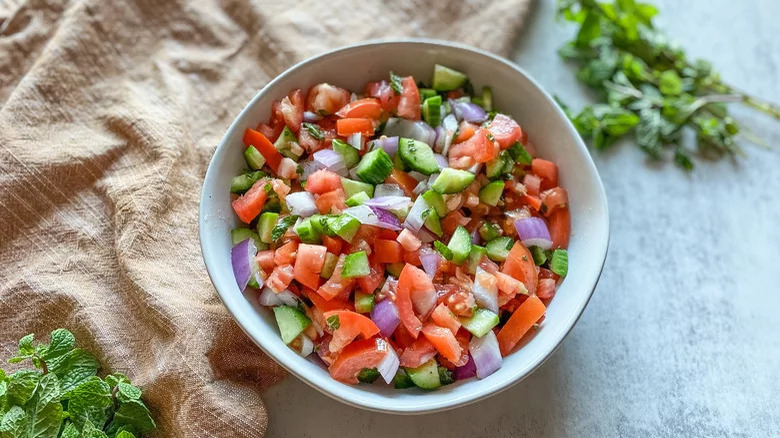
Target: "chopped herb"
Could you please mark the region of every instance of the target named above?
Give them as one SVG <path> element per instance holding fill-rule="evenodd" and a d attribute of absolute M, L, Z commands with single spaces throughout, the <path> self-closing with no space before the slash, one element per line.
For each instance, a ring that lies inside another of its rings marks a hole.
<path fill-rule="evenodd" d="M 338 315 L 333 315 L 329 317 L 328 317 L 326 321 L 328 325 L 328 327 L 332 330 L 336 330 L 340 328 L 340 324 L 339 317 Z"/>
<path fill-rule="evenodd" d="M 301 124 L 308 132 L 309 134 L 317 140 L 321 141 L 325 139 L 325 136 L 318 125 L 310 123 L 305 122 Z"/>
<path fill-rule="evenodd" d="M 444 367 L 438 366 L 438 371 L 440 383 L 443 385 L 447 385 L 455 382 L 454 376 L 453 372 Z"/>
<path fill-rule="evenodd" d="M 555 249 L 552 254 L 550 261 L 550 270 L 562 277 L 566 276 L 568 272 L 568 254 L 566 249 Z"/>
<path fill-rule="evenodd" d="M 283 218 L 279 220 L 272 230 L 271 235 L 272 241 L 276 241 L 280 239 L 291 226 L 298 220 L 299 216 L 295 215 L 291 215 Z"/>
<path fill-rule="evenodd" d="M 358 375 L 358 381 L 362 383 L 372 383 L 377 380 L 380 376 L 380 374 L 377 368 L 363 368 Z"/>
<path fill-rule="evenodd" d="M 389 72 L 390 80 L 390 85 L 393 90 L 396 94 L 400 94 L 403 92 L 402 81 L 403 78 L 397 75 L 392 71 Z"/>

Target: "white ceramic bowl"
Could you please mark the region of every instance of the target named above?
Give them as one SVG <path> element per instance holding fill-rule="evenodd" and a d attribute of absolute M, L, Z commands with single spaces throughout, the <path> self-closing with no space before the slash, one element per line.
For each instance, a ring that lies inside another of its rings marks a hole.
<path fill-rule="evenodd" d="M 245 332 L 266 353 L 294 375 L 322 393 L 353 406 L 387 413 L 414 414 L 441 411 L 477 401 L 511 386 L 530 374 L 555 350 L 580 316 L 593 293 L 606 257 L 609 233 L 607 202 L 596 168 L 576 131 L 547 93 L 517 66 L 499 57 L 467 46 L 432 40 L 403 40 L 365 43 L 336 50 L 304 61 L 287 70 L 262 89 L 241 112 L 229 128 L 212 159 L 205 177 L 200 208 L 200 236 L 203 255 L 211 279 L 225 305 Z M 516 118 L 535 145 L 540 156 L 555 161 L 559 165 L 560 184 L 568 190 L 571 213 L 571 238 L 569 248 L 569 272 L 552 301 L 540 330 L 514 353 L 505 358 L 500 370 L 483 380 L 470 379 L 427 392 L 420 390 L 399 390 L 380 384 L 351 386 L 334 381 L 325 369 L 298 355 L 281 341 L 272 312 L 259 306 L 255 300 L 246 297 L 238 290 L 231 266 L 231 245 L 230 230 L 240 225 L 231 208 L 229 189 L 231 178 L 244 168 L 242 137 L 244 130 L 268 119 L 272 102 L 281 98 L 294 88 L 306 88 L 317 83 L 326 82 L 354 90 L 363 90 L 366 82 L 386 77 L 390 70 L 428 82 L 435 62 L 466 72 L 476 87 L 492 86 L 495 107 Z"/>

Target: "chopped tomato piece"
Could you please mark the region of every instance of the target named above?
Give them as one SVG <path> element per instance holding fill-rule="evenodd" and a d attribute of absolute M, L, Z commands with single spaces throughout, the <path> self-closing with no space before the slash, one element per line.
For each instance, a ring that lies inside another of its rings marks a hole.
<path fill-rule="evenodd" d="M 325 115 L 333 114 L 349 102 L 351 95 L 349 91 L 326 83 L 321 83 L 310 88 L 307 94 L 306 105 L 307 110 L 318 114 Z"/>
<path fill-rule="evenodd" d="M 522 282 L 507 274 L 500 272 L 495 272 L 495 276 L 497 280 L 497 284 L 499 291 L 498 302 L 499 306 L 502 306 L 511 300 L 518 294 L 528 294 L 527 290 L 525 286 Z"/>
<path fill-rule="evenodd" d="M 392 184 L 398 184 L 404 192 L 406 196 L 413 197 L 414 195 L 414 190 L 418 184 L 417 180 L 407 173 L 401 170 L 394 168 L 391 173 L 389 177 L 385 181 L 385 183 Z"/>
<path fill-rule="evenodd" d="M 268 139 L 272 142 L 274 142 L 277 140 L 283 129 L 283 124 L 279 124 L 276 126 L 272 126 L 268 124 L 264 123 L 259 123 L 255 130 L 262 134 Z"/>
<path fill-rule="evenodd" d="M 455 139 L 455 143 L 460 143 L 465 141 L 471 138 L 475 133 L 479 127 L 478 125 L 466 121 L 462 121 L 459 126 L 457 133 L 458 134 Z"/>
<path fill-rule="evenodd" d="M 410 334 L 403 324 L 399 324 L 393 334 L 392 339 L 394 343 L 399 349 L 403 350 L 411 346 L 415 342 L 415 338 Z"/>
<path fill-rule="evenodd" d="M 331 300 L 347 291 L 349 291 L 354 283 L 354 279 L 350 278 L 342 278 L 341 275 L 346 257 L 346 254 L 341 254 L 339 258 L 333 273 L 328 281 L 317 289 L 318 294 L 327 300 Z"/>
<path fill-rule="evenodd" d="M 406 264 L 403 269 L 399 277 L 396 293 L 396 304 L 397 304 L 401 321 L 413 337 L 417 338 L 422 327 L 422 323 L 414 313 L 412 298 L 413 291 L 429 291 L 435 295 L 435 290 L 430 278 L 425 272 L 410 264 Z"/>
<path fill-rule="evenodd" d="M 342 382 L 350 384 L 357 384 L 360 371 L 367 368 L 369 369 L 376 368 L 385 358 L 389 354 L 394 354 L 388 342 L 381 338 L 375 338 L 356 341 L 345 347 L 328 368 L 330 375 L 335 379 Z"/>
<path fill-rule="evenodd" d="M 501 272 L 511 276 L 523 283 L 530 294 L 532 295 L 536 292 L 537 274 L 538 276 L 531 252 L 519 241 L 516 241 L 513 246 L 508 255 Z"/>
<path fill-rule="evenodd" d="M 532 161 L 531 168 L 532 172 L 541 178 L 541 189 L 544 190 L 558 186 L 558 169 L 556 164 L 550 161 L 538 158 L 534 158 Z"/>
<path fill-rule="evenodd" d="M 568 208 L 561 208 L 552 213 L 549 217 L 549 230 L 554 248 L 567 248 L 569 242 L 570 232 L 570 213 Z"/>
<path fill-rule="evenodd" d="M 556 281 L 552 278 L 544 278 L 539 280 L 537 289 L 536 294 L 537 297 L 544 300 L 550 299 L 554 297 L 556 286 Z"/>
<path fill-rule="evenodd" d="M 461 212 L 459 208 L 449 213 L 445 217 L 441 222 L 442 227 L 443 231 L 446 235 L 452 235 L 458 226 L 465 217 Z"/>
<path fill-rule="evenodd" d="M 392 230 L 388 229 L 379 228 L 376 237 L 377 239 L 394 240 L 398 237 L 398 233 Z"/>
<path fill-rule="evenodd" d="M 282 99 L 280 103 L 279 108 L 284 118 L 285 124 L 293 131 L 297 133 L 300 129 L 301 124 L 303 120 L 304 105 L 302 92 L 300 89 L 292 90 L 289 95 Z"/>
<path fill-rule="evenodd" d="M 539 298 L 535 296 L 530 296 L 517 308 L 509 319 L 497 334 L 497 338 L 502 356 L 508 355 L 517 344 L 523 336 L 544 314 L 546 310 L 545 306 Z"/>
<path fill-rule="evenodd" d="M 432 358 L 438 353 L 434 346 L 424 335 L 416 339 L 413 343 L 404 350 L 400 357 L 400 365 L 406 367 L 418 367 Z"/>
<path fill-rule="evenodd" d="M 374 292 L 381 284 L 384 277 L 384 265 L 377 261 L 376 253 L 372 253 L 368 258 L 369 260 L 370 271 L 369 275 L 357 278 L 357 282 L 363 293 L 370 294 Z"/>
<path fill-rule="evenodd" d="M 298 134 L 298 143 L 303 149 L 309 153 L 313 153 L 321 149 L 325 146 L 322 141 L 312 136 L 308 129 L 301 129 Z"/>
<path fill-rule="evenodd" d="M 294 266 L 294 278 L 303 285 L 313 289 L 319 288 L 320 279 L 319 275 L 324 265 L 327 248 L 321 245 L 300 244 L 298 248 Z"/>
<path fill-rule="evenodd" d="M 449 152 L 449 163 L 450 167 L 461 169 L 466 169 L 471 167 L 477 163 L 485 163 L 496 157 L 498 153 L 498 147 L 488 138 L 486 129 L 481 128 L 476 131 L 472 137 L 465 141 L 451 145 Z"/>
<path fill-rule="evenodd" d="M 280 265 L 275 267 L 265 284 L 275 292 L 277 293 L 281 292 L 287 288 L 293 279 L 293 266 L 288 264 L 286 265 Z"/>
<path fill-rule="evenodd" d="M 454 334 L 448 329 L 434 324 L 428 323 L 422 329 L 423 335 L 427 338 L 440 354 L 450 361 L 456 362 L 460 359 L 462 348 L 456 339 Z"/>
<path fill-rule="evenodd" d="M 327 214 L 335 209 L 339 212 L 347 208 L 345 202 L 346 200 L 344 192 L 341 188 L 336 189 L 321 195 L 314 201 L 321 214 Z"/>
<path fill-rule="evenodd" d="M 242 222 L 246 223 L 250 223 L 253 219 L 259 215 L 267 199 L 267 194 L 265 190 L 265 185 L 269 182 L 265 179 L 261 179 L 254 183 L 252 187 L 244 194 L 232 201 L 231 205 Z"/>
<path fill-rule="evenodd" d="M 523 180 L 523 184 L 526 189 L 526 193 L 532 196 L 539 196 L 540 194 L 541 179 L 537 176 L 529 173 L 524 176 Z"/>
<path fill-rule="evenodd" d="M 538 197 L 529 195 L 522 195 L 519 200 L 524 204 L 529 206 L 535 211 L 539 211 L 542 207 L 542 201 Z"/>
<path fill-rule="evenodd" d="M 336 299 L 326 300 L 313 290 L 305 287 L 300 292 L 313 303 L 315 307 L 324 312 L 336 310 L 354 310 L 348 301 L 344 301 Z"/>
<path fill-rule="evenodd" d="M 422 264 L 420 258 L 420 249 L 413 251 L 406 251 L 404 254 L 404 262 L 415 266 L 422 266 Z"/>
<path fill-rule="evenodd" d="M 377 261 L 381 263 L 398 263 L 403 261 L 403 247 L 396 240 L 376 239 L 374 245 Z"/>
<path fill-rule="evenodd" d="M 432 319 L 440 326 L 447 328 L 454 334 L 458 334 L 457 333 L 461 326 L 461 322 L 444 303 L 439 303 L 431 315 Z"/>
<path fill-rule="evenodd" d="M 542 206 L 540 210 L 546 216 L 548 216 L 558 209 L 567 207 L 568 203 L 568 196 L 566 190 L 561 187 L 554 187 L 554 188 L 544 191 L 541 195 Z"/>
<path fill-rule="evenodd" d="M 311 174 L 306 181 L 306 185 L 305 190 L 314 194 L 323 194 L 337 189 L 341 189 L 342 187 L 341 177 L 334 172 L 324 169 L 320 169 Z"/>
<path fill-rule="evenodd" d="M 521 139 L 524 133 L 515 120 L 503 114 L 498 113 L 491 122 L 489 126 L 489 132 L 493 135 L 494 139 L 499 145 L 501 149 L 507 149 Z"/>
<path fill-rule="evenodd" d="M 352 311 L 342 310 L 324 312 L 325 318 L 329 325 L 334 328 L 332 334 L 333 337 L 329 345 L 330 351 L 334 353 L 338 352 L 355 339 L 358 335 L 362 335 L 364 339 L 368 339 L 379 333 L 379 329 L 373 321 L 367 317 Z"/>
<path fill-rule="evenodd" d="M 325 235 L 321 236 L 321 238 L 323 245 L 326 245 L 327 251 L 333 254 L 340 255 L 343 244 L 343 240 L 337 237 L 332 237 Z"/>
<path fill-rule="evenodd" d="M 383 110 L 387 112 L 394 111 L 397 107 L 401 97 L 395 93 L 388 81 L 382 80 L 383 81 L 371 82 L 366 85 L 366 94 L 371 97 L 377 98 L 379 101 Z"/>
<path fill-rule="evenodd" d="M 256 260 L 259 266 L 265 271 L 272 271 L 276 265 L 274 261 L 275 255 L 275 251 L 271 250 L 266 250 L 262 251 L 259 251 L 256 256 Z"/>
<path fill-rule="evenodd" d="M 295 260 L 299 244 L 298 240 L 292 240 L 277 248 L 274 257 L 274 261 L 276 265 L 292 264 Z"/>
<path fill-rule="evenodd" d="M 356 118 L 379 119 L 380 115 L 382 111 L 382 107 L 379 100 L 375 98 L 363 98 L 349 103 L 338 111 L 336 115 L 343 118 Z"/>
<path fill-rule="evenodd" d="M 365 118 L 346 118 L 340 119 L 336 122 L 338 136 L 346 136 L 357 133 L 361 133 L 367 135 L 372 135 L 374 131 L 374 123 L 371 119 Z"/>
<path fill-rule="evenodd" d="M 398 116 L 408 119 L 419 120 L 421 116 L 421 104 L 419 90 L 413 77 L 409 76 L 402 79 L 402 92 L 398 107 Z"/>
<path fill-rule="evenodd" d="M 265 159 L 267 164 L 274 172 L 278 172 L 278 167 L 282 160 L 282 156 L 276 149 L 268 138 L 260 132 L 247 128 L 245 131 L 243 138 L 243 143 L 247 146 L 254 146 L 261 154 Z"/>
<path fill-rule="evenodd" d="M 410 231 L 405 228 L 398 234 L 397 240 L 405 251 L 412 252 L 419 250 L 421 246 L 421 240 Z"/>

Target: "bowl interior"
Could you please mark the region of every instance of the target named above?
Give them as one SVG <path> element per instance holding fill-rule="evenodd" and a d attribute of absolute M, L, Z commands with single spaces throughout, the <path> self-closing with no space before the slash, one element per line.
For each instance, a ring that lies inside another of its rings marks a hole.
<path fill-rule="evenodd" d="M 370 43 L 338 50 L 298 64 L 274 80 L 255 96 L 230 127 L 211 161 L 204 184 L 200 212 L 200 234 L 203 254 L 211 279 L 226 306 L 249 336 L 268 354 L 292 373 L 313 387 L 348 404 L 377 411 L 401 413 L 420 413 L 446 409 L 477 400 L 505 388 L 525 377 L 548 357 L 575 323 L 591 296 L 605 259 L 608 242 L 608 214 L 604 191 L 590 156 L 572 126 L 546 93 L 517 67 L 495 56 L 470 48 L 448 43 L 416 40 Z M 243 296 L 235 284 L 230 261 L 230 229 L 240 225 L 230 206 L 229 186 L 231 178 L 245 167 L 241 138 L 245 129 L 268 119 L 272 102 L 281 98 L 294 88 L 305 88 L 317 83 L 326 82 L 354 90 L 362 90 L 367 81 L 387 77 L 389 69 L 428 82 L 435 62 L 466 72 L 478 90 L 484 85 L 492 86 L 495 107 L 517 119 L 541 155 L 558 163 L 561 184 L 569 192 L 572 229 L 569 251 L 569 273 L 548 308 L 546 319 L 537 333 L 524 339 L 522 347 L 505 359 L 501 370 L 483 380 L 470 379 L 430 392 L 412 390 L 399 391 L 384 385 L 349 386 L 332 380 L 325 369 L 299 356 L 283 344 L 279 336 L 272 312 L 259 306 L 253 298 Z"/>

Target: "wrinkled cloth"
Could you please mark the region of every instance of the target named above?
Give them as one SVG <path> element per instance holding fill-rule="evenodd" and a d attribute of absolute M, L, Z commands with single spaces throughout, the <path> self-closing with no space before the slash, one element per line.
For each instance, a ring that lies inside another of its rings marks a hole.
<path fill-rule="evenodd" d="M 284 376 L 283 370 L 251 343 L 226 311 L 207 276 L 198 242 L 197 221 L 201 184 L 213 151 L 232 120 L 259 89 L 288 67 L 308 56 L 367 39 L 414 36 L 457 40 L 504 55 L 516 37 L 530 0 L 508 0 L 452 2 L 355 0 L 279 2 L 142 0 L 30 1 L 0 0 L 0 357 L 9 358 L 15 350 L 15 341 L 28 332 L 45 339 L 51 330 L 62 326 L 74 332 L 80 345 L 94 352 L 107 371 L 122 371 L 141 387 L 159 427 L 155 437 L 255 437 L 264 435 L 268 421 L 260 392 Z"/>

